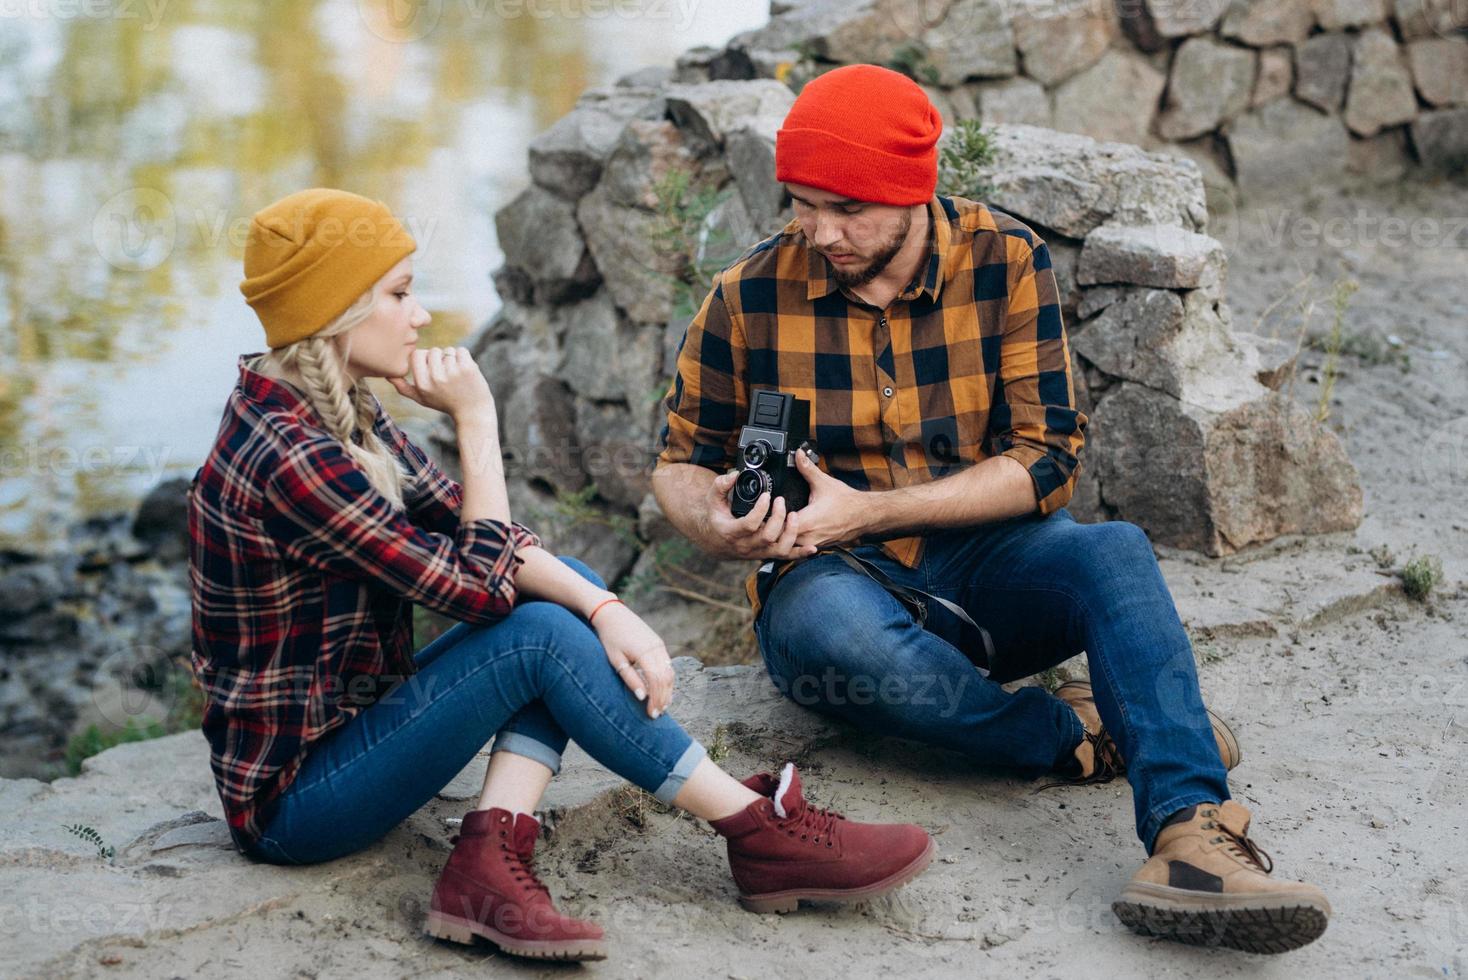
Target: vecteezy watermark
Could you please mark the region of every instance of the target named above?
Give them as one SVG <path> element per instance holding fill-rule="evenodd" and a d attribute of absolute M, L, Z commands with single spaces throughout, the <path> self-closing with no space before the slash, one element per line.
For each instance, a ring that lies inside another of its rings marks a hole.
<path fill-rule="evenodd" d="M 150 31 L 156 29 L 170 0 L 0 0 L 0 19 L 65 20 L 143 20 L 143 30 Z"/>
<path fill-rule="evenodd" d="M 128 472 L 139 472 L 147 475 L 153 484 L 164 478 L 172 445 L 153 446 L 131 445 L 52 446 L 33 443 L 0 447 L 0 476 L 8 477 L 45 475 L 67 477 L 79 474 L 120 474 Z"/>
<path fill-rule="evenodd" d="M 359 13 L 369 31 L 383 40 L 395 43 L 407 43 L 423 39 L 438 27 L 446 11 L 456 7 L 464 19 L 478 20 L 493 19 L 503 21 L 527 17 L 539 20 L 604 20 L 613 18 L 668 22 L 679 32 L 688 29 L 699 0 L 358 0 Z"/>
<path fill-rule="evenodd" d="M 1292 246 L 1297 248 L 1373 246 L 1392 248 L 1412 247 L 1419 249 L 1468 248 L 1468 216 L 1416 217 L 1412 218 L 1357 209 L 1354 215 L 1322 218 L 1281 210 L 1272 216 L 1258 215 L 1264 240 L 1271 247 Z"/>
<path fill-rule="evenodd" d="M 106 263 L 122 271 L 146 271 L 159 265 L 179 250 L 216 249 L 226 244 L 238 252 L 250 241 L 253 216 L 235 213 L 223 208 L 180 209 L 164 192 L 148 187 L 131 187 L 109 197 L 93 216 L 93 244 Z M 311 236 L 324 246 L 343 242 L 358 246 L 393 246 L 405 233 L 412 238 L 420 255 L 426 251 L 436 231 L 438 219 L 396 214 L 392 221 L 378 221 L 364 215 L 345 220 L 328 216 L 312 222 Z M 284 247 L 303 240 L 308 215 L 302 210 L 293 215 L 276 215 L 271 227 L 280 237 L 273 239 Z"/>

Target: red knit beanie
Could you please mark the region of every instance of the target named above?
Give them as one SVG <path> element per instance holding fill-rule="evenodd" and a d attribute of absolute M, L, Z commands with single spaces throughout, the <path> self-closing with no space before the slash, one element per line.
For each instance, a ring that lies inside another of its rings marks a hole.
<path fill-rule="evenodd" d="M 901 73 L 875 65 L 859 64 L 839 67 L 807 83 L 793 104 L 776 139 L 776 180 L 817 187 L 858 200 L 893 205 L 923 204 L 933 196 L 937 182 L 937 141 L 942 130 L 942 117 L 918 84 Z"/>

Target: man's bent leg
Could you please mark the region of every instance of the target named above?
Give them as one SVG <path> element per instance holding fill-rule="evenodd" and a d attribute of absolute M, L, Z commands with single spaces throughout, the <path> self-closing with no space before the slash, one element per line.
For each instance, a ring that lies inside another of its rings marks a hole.
<path fill-rule="evenodd" d="M 755 628 L 771 679 L 795 703 L 846 719 L 864 729 L 909 738 L 960 751 L 985 764 L 1013 767 L 1035 774 L 1048 772 L 1069 758 L 1082 737 L 1082 724 L 1070 708 L 1036 687 L 1011 694 L 978 673 L 968 659 L 950 643 L 919 625 L 901 603 L 875 582 L 830 554 L 809 559 L 787 573 L 770 593 Z"/>
<path fill-rule="evenodd" d="M 1164 820 L 1192 804 L 1229 800 L 1226 776 L 1199 690 L 1193 651 L 1146 536 L 1135 524 L 1119 521 L 1080 525 L 1063 509 L 1044 517 L 1009 523 L 961 542 L 951 535 L 932 543 L 930 574 L 935 581 L 963 581 L 956 597 L 973 618 L 990 630 L 1001 664 L 1010 650 L 1029 657 L 1037 640 L 1086 651 L 1099 716 L 1123 756 L 1134 792 L 1138 835 L 1149 850 Z"/>

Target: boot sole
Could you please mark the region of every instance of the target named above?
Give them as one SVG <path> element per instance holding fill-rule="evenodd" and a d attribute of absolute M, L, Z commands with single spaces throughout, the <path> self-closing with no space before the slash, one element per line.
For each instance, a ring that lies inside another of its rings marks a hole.
<path fill-rule="evenodd" d="M 1130 884 L 1111 908 L 1118 918 L 1134 932 L 1198 946 L 1217 946 L 1260 954 L 1284 953 L 1304 946 L 1318 938 L 1328 926 L 1329 906 L 1310 894 L 1280 894 L 1269 897 L 1213 895 L 1145 883 Z"/>
<path fill-rule="evenodd" d="M 930 864 L 936 852 L 936 844 L 931 838 L 924 852 L 907 866 L 879 881 L 853 889 L 793 889 L 757 895 L 740 895 L 739 902 L 746 910 L 758 913 L 784 913 L 796 911 L 801 900 L 852 903 L 881 896 L 899 888 L 920 875 Z"/>
<path fill-rule="evenodd" d="M 605 940 L 549 940 L 539 941 L 514 939 L 480 923 L 430 909 L 425 921 L 424 932 L 431 937 L 472 946 L 479 937 L 494 944 L 503 952 L 524 958 L 566 961 L 590 961 L 606 959 Z"/>

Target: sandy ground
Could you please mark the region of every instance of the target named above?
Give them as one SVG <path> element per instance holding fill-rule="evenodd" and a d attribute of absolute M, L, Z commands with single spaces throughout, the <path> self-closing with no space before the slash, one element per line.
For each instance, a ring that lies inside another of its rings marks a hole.
<path fill-rule="evenodd" d="M 726 746 L 728 767 L 740 774 L 793 758 L 803 767 L 809 797 L 859 818 L 915 819 L 938 837 L 940 857 L 925 875 L 895 895 L 856 909 L 808 908 L 789 916 L 753 916 L 738 908 L 719 840 L 693 820 L 644 809 L 611 778 L 574 753 L 546 801 L 551 834 L 541 845 L 543 876 L 567 908 L 599 918 L 611 935 L 611 959 L 582 969 L 600 976 L 1056 976 L 1458 976 L 1468 973 L 1468 865 L 1461 842 L 1468 806 L 1468 778 L 1458 754 L 1468 729 L 1468 517 L 1461 493 L 1468 482 L 1468 339 L 1461 320 L 1468 300 L 1468 239 L 1402 247 L 1354 232 L 1346 242 L 1302 249 L 1274 232 L 1282 212 L 1289 227 L 1309 216 L 1468 216 L 1468 189 L 1442 186 L 1327 196 L 1314 204 L 1244 213 L 1224 237 L 1233 257 L 1229 292 L 1237 326 L 1250 329 L 1275 297 L 1310 273 L 1320 298 L 1342 274 L 1361 282 L 1347 314 L 1347 333 L 1402 339 L 1382 356 L 1344 358 L 1331 409 L 1366 489 L 1366 520 L 1355 533 L 1281 541 L 1223 561 L 1167 551 L 1163 571 L 1195 639 L 1205 697 L 1237 726 L 1244 752 L 1232 789 L 1255 813 L 1254 837 L 1275 858 L 1278 875 L 1307 878 L 1325 888 L 1336 910 L 1326 935 L 1301 952 L 1270 958 L 1135 938 L 1115 921 L 1109 905 L 1143 856 L 1132 830 L 1129 789 L 1122 783 L 1033 794 L 1034 784 L 983 770 L 950 754 L 832 728 L 778 699 L 756 670 L 680 664 L 680 713 L 697 737 Z M 493 952 L 426 941 L 417 932 L 432 881 L 448 848 L 443 818 L 462 813 L 477 767 L 369 852 L 324 867 L 285 870 L 252 866 L 218 843 L 217 824 L 157 825 L 190 809 L 218 813 L 194 734 L 106 752 L 77 780 L 0 782 L 0 807 L 16 818 L 0 844 L 0 893 L 12 896 L 0 930 L 6 973 L 31 976 L 337 976 L 564 975 L 579 968 L 529 966 Z M 1439 555 L 1449 579 L 1425 604 L 1404 597 L 1391 570 L 1408 557 Z M 76 819 L 92 824 L 120 851 L 108 864 L 53 828 Z M 1294 395 L 1315 405 L 1322 355 L 1305 351 Z M 1299 322 L 1272 312 L 1264 325 L 1292 335 Z"/>

